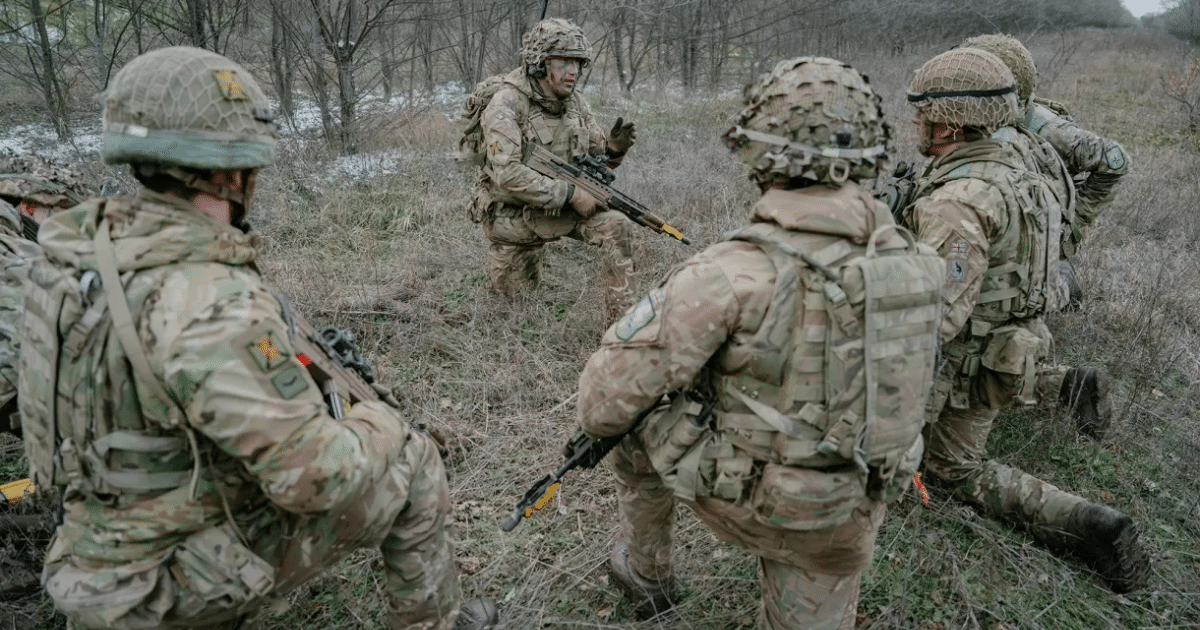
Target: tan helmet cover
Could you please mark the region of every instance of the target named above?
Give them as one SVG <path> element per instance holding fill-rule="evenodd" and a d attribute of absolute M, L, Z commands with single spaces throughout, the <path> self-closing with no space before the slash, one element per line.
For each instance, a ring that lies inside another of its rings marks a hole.
<path fill-rule="evenodd" d="M 989 135 L 997 129 L 1016 121 L 1018 114 L 1015 78 L 1005 64 L 993 54 L 974 48 L 958 48 L 940 54 L 926 62 L 914 75 L 907 94 L 908 101 L 917 109 L 918 117 L 929 123 L 943 123 L 957 128 L 970 127 L 977 128 Z"/>
<path fill-rule="evenodd" d="M 1017 39 L 1005 34 L 985 34 L 966 39 L 959 46 L 975 48 L 991 53 L 999 58 L 1013 74 L 1017 82 L 1017 95 L 1022 110 L 1026 109 L 1036 88 L 1038 73 L 1030 51 Z"/>
<path fill-rule="evenodd" d="M 538 23 L 522 37 L 522 47 L 520 54 L 522 62 L 528 66 L 536 65 L 551 57 L 582 59 L 584 66 L 592 61 L 592 49 L 582 29 L 571 21 L 560 18 L 548 18 Z"/>
<path fill-rule="evenodd" d="M 797 178 L 837 185 L 847 180 L 857 181 L 876 177 L 879 168 L 886 159 L 891 130 L 883 115 L 880 97 L 873 92 L 867 79 L 847 64 L 833 59 L 818 57 L 800 57 L 779 62 L 772 71 L 746 88 L 745 107 L 737 114 L 735 125 L 724 136 L 726 143 L 751 169 L 751 179 L 760 184 L 789 181 Z"/>

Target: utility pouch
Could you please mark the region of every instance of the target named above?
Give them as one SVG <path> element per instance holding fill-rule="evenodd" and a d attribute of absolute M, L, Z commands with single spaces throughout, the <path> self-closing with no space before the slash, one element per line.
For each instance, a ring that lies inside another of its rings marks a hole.
<path fill-rule="evenodd" d="M 234 614 L 253 609 L 259 601 L 271 592 L 275 583 L 275 568 L 244 545 L 234 531 L 232 526 L 227 523 L 192 535 L 177 546 L 169 563 L 169 570 L 179 587 L 174 610 L 176 615 L 186 618 L 208 618 L 227 612 Z"/>
<path fill-rule="evenodd" d="M 976 396 L 994 409 L 1016 402 L 1022 405 L 1034 405 L 1037 401 L 1035 392 L 1037 363 L 1045 343 L 1036 334 L 1019 325 L 1009 325 L 994 329 L 980 359 L 983 368 Z"/>
<path fill-rule="evenodd" d="M 766 464 L 750 498 L 750 506 L 756 513 L 759 520 L 765 524 L 783 529 L 802 531 L 823 529 L 839 525 L 849 519 L 857 507 L 867 498 L 866 477 L 853 464 L 837 471 L 830 471 Z"/>

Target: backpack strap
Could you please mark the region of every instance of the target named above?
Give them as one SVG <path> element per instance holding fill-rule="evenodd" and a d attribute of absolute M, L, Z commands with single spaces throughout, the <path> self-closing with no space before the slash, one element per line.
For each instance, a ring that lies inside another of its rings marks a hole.
<path fill-rule="evenodd" d="M 192 451 L 193 461 L 190 495 L 195 498 L 200 469 L 200 459 L 198 445 L 194 433 L 186 423 L 176 402 L 169 395 L 151 368 L 143 347 L 136 333 L 133 319 L 129 309 L 116 263 L 108 219 L 104 218 L 99 225 L 94 241 L 97 267 L 99 271 L 114 330 L 119 342 L 138 377 L 139 383 L 145 383 L 152 396 L 159 398 L 166 407 L 169 425 L 181 428 L 187 436 Z"/>

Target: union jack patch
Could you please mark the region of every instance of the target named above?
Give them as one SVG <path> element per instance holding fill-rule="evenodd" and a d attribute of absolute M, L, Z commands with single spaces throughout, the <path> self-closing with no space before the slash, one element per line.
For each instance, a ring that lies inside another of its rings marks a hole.
<path fill-rule="evenodd" d="M 964 240 L 950 242 L 948 254 L 953 255 L 961 255 L 965 256 L 969 251 L 969 244 Z"/>

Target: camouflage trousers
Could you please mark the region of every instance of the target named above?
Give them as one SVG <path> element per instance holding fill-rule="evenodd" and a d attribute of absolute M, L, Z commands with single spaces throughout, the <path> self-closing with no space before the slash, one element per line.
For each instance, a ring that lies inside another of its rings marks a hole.
<path fill-rule="evenodd" d="M 986 458 L 986 441 L 999 411 L 973 399 L 972 405 L 965 409 L 943 408 L 935 423 L 927 425 L 925 431 L 925 466 L 932 482 L 940 482 L 962 500 L 979 508 L 989 516 L 1029 526 L 1063 527 L 1072 510 L 1085 500 L 1019 470 Z"/>
<path fill-rule="evenodd" d="M 630 307 L 634 299 L 631 223 L 624 215 L 614 211 L 601 211 L 586 220 L 568 208 L 557 217 L 528 209 L 514 215 L 502 211 L 484 222 L 484 232 L 489 242 L 490 276 L 493 289 L 512 297 L 522 287 L 536 287 L 540 280 L 542 253 L 545 243 L 568 237 L 601 248 L 603 260 L 604 301 L 610 319 L 614 319 Z"/>
<path fill-rule="evenodd" d="M 848 521 L 836 527 L 809 531 L 785 530 L 763 524 L 752 509 L 734 502 L 713 498 L 699 498 L 694 501 L 682 501 L 721 539 L 759 557 L 762 595 L 758 626 L 762 630 L 853 630 L 862 571 L 870 565 L 877 532 L 886 512 L 884 504 L 869 502 L 860 507 Z M 627 545 L 631 567 L 641 576 L 655 581 L 670 578 L 674 518 L 676 498 L 655 471 L 640 440 L 631 434 L 607 458 L 616 476 L 621 534 Z"/>
<path fill-rule="evenodd" d="M 461 599 L 447 527 L 452 513 L 444 465 L 432 440 L 414 432 L 406 444 L 404 454 L 363 497 L 340 512 L 303 517 L 273 509 L 244 529 L 247 547 L 228 524 L 199 532 L 168 551 L 165 557 L 115 566 L 102 566 L 71 555 L 70 542 L 60 535 L 50 545 L 42 580 L 47 592 L 76 628 L 233 630 L 254 610 L 281 597 L 360 547 L 377 547 L 382 551 L 388 614 L 387 627 L 394 630 L 450 630 L 458 617 Z M 108 592 L 98 593 L 97 585 L 110 587 Z"/>

